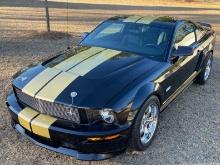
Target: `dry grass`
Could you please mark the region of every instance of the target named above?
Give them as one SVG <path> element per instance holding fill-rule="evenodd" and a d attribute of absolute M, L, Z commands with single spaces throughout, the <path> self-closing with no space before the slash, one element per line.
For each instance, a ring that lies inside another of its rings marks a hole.
<path fill-rule="evenodd" d="M 205 16 L 206 17 L 215 17 L 216 20 L 214 20 L 210 23 L 218 24 L 218 18 L 214 16 L 219 14 L 220 3 L 219 5 L 212 3 L 200 3 L 196 2 L 192 3 L 172 2 L 163 0 L 155 0 L 157 1 L 149 0 L 150 1 L 142 0 L 135 0 L 137 1 L 125 0 L 121 1 L 117 0 L 107 0 L 103 1 L 99 0 L 87 0 L 83 1 L 75 0 L 69 0 L 69 13 L 68 11 L 69 19 L 69 30 L 73 35 L 77 35 L 82 32 L 91 30 L 95 25 L 104 19 L 108 18 L 115 15 L 132 14 L 136 14 L 145 15 L 149 14 L 166 15 L 171 15 L 183 17 L 192 18 L 198 20 L 206 20 Z M 4 0 L 0 2 L 1 7 L 0 10 L 0 28 L 3 33 L 3 37 L 14 36 L 13 32 L 16 32 L 16 37 L 28 33 L 32 31 L 46 31 L 44 4 L 42 1 L 30 0 L 17 0 L 15 3 L 14 0 Z M 66 18 L 67 14 L 66 4 L 66 0 L 56 0 L 50 2 L 50 6 L 51 24 L 52 30 L 66 32 L 67 28 Z M 203 16 L 198 15 L 198 13 L 203 13 Z"/>
<path fill-rule="evenodd" d="M 123 5 L 142 6 L 147 6 L 151 5 L 158 6 L 172 6 L 193 7 L 203 7 L 208 5 L 210 7 L 214 7 L 220 5 L 220 2 L 217 0 L 168 0 L 170 1 L 166 0 L 122 0 L 124 1 L 118 0 L 94 0 L 82 0 L 84 1 L 76 0 L 68 0 L 70 2 L 76 3 L 80 3 L 99 4 L 108 4 L 119 5 Z M 67 0 L 53 0 L 53 1 L 62 2 L 67 2 Z"/>

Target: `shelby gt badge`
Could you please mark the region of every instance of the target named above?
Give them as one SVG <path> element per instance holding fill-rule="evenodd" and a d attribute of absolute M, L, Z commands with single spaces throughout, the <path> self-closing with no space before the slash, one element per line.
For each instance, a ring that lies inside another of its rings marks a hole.
<path fill-rule="evenodd" d="M 33 65 L 15 75 L 12 82 L 13 90 L 7 97 L 7 104 L 12 120 L 12 126 L 37 144 L 54 151 L 73 156 L 78 159 L 89 160 L 97 160 L 106 159 L 125 151 L 128 146 L 136 150 L 145 150 L 154 138 L 157 130 L 160 112 L 185 89 L 193 83 L 205 84 L 211 73 L 215 40 L 216 35 L 211 25 L 202 23 L 168 17 L 140 16 L 121 16 L 108 19 L 102 23 L 90 33 L 86 33 L 77 48 L 68 49 L 66 52 L 37 65 Z M 76 97 L 79 92 L 81 97 Z"/>

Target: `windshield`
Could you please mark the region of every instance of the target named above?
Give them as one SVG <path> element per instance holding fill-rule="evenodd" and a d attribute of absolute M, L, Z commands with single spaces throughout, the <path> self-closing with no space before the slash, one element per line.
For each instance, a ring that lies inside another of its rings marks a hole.
<path fill-rule="evenodd" d="M 82 41 L 81 45 L 93 46 L 97 46 L 107 48 L 136 53 L 155 60 L 165 60 L 171 38 L 172 30 L 171 26 L 167 26 L 160 24 L 144 24 L 118 21 L 111 21 L 111 20 L 103 23 L 99 26 L 93 31 Z"/>

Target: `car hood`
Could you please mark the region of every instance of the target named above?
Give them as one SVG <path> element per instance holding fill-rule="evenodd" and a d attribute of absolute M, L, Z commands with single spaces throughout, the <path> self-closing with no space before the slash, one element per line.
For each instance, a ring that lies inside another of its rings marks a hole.
<path fill-rule="evenodd" d="M 128 85 L 130 84 L 141 75 L 145 74 L 149 76 L 156 66 L 160 63 L 136 54 L 97 47 L 79 47 L 73 51 L 63 54 L 31 68 L 23 72 L 16 77 L 13 82 L 14 86 L 20 89 L 25 93 L 33 97 L 51 102 L 66 104 L 70 104 L 81 107 L 102 108 L 115 96 Z"/>

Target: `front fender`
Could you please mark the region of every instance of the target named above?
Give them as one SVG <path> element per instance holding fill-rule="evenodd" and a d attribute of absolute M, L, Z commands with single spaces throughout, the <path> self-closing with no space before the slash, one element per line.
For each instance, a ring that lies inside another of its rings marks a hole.
<path fill-rule="evenodd" d="M 141 87 L 137 92 L 133 100 L 130 111 L 128 117 L 128 121 L 131 122 L 135 119 L 136 115 L 139 111 L 145 102 L 146 101 L 152 96 L 154 95 L 157 96 L 160 102 L 163 97 L 163 93 L 159 84 L 155 84 L 151 83 L 152 84 L 146 84 Z"/>
<path fill-rule="evenodd" d="M 131 108 L 131 111 L 135 111 L 139 110 L 146 100 L 153 95 L 156 95 L 160 101 L 163 96 L 163 94 L 161 88 L 159 84 L 155 84 L 151 83 L 150 84 L 146 84 L 144 85 L 140 88 L 139 89 L 136 94 L 133 100 Z"/>

